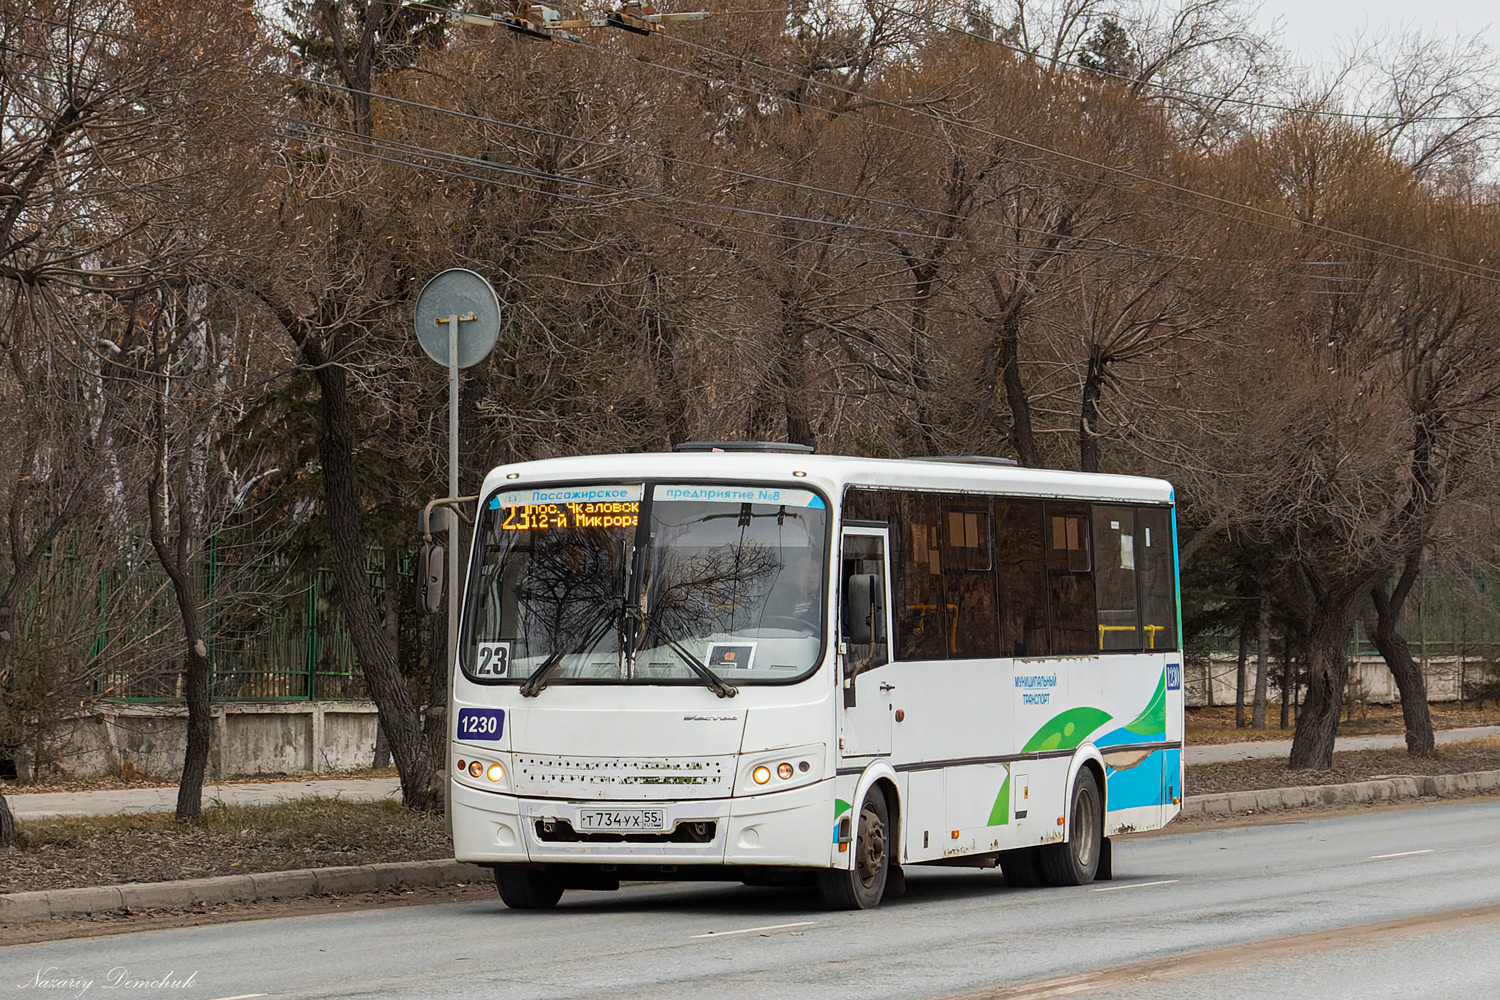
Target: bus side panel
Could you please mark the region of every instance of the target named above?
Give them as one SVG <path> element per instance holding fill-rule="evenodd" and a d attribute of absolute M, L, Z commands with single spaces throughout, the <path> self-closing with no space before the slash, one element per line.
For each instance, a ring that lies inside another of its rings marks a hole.
<path fill-rule="evenodd" d="M 955 856 L 999 851 L 1010 847 L 1012 820 L 1010 766 L 1001 762 L 949 768 L 946 773 L 946 830 L 940 838 L 944 856 Z"/>
<path fill-rule="evenodd" d="M 946 798 L 945 789 L 945 772 L 941 769 L 911 771 L 904 775 L 907 783 L 903 855 L 908 862 L 921 862 L 943 857 L 946 819 L 944 812 Z"/>

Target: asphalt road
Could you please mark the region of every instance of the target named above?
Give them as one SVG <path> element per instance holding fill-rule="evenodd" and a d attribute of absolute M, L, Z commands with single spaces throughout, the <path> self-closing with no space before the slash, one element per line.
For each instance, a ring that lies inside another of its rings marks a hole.
<path fill-rule="evenodd" d="M 1061 996 L 1256 998 L 1283 996 L 1337 998 L 1493 996 L 1500 979 L 1500 801 L 1470 803 L 1139 838 L 1117 845 L 1115 882 L 1070 889 L 1011 889 L 993 872 L 912 868 L 907 896 L 872 912 L 822 912 L 806 893 L 718 884 L 638 885 L 613 894 L 569 893 L 555 912 L 508 912 L 498 901 L 365 911 L 149 932 L 119 937 L 0 948 L 0 996 L 106 996 L 111 971 L 129 981 L 193 978 L 186 988 L 135 988 L 130 995 L 191 996 L 201 1000 L 256 996 L 396 998 L 447 997 L 492 1000 L 592 997 L 650 1000 L 686 998 L 984 997 L 999 1000 Z"/>

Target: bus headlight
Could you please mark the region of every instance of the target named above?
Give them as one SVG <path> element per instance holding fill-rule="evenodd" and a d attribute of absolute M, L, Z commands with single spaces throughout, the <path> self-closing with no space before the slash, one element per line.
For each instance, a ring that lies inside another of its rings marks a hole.
<path fill-rule="evenodd" d="M 735 794 L 757 794 L 777 792 L 813 783 L 825 777 L 826 745 L 810 745 L 801 747 L 767 750 L 743 755 L 737 767 Z"/>
<path fill-rule="evenodd" d="M 510 791 L 508 758 L 498 754 L 494 757 L 471 757 L 466 754 L 463 758 L 456 760 L 457 780 L 471 788 L 475 787 L 489 791 Z"/>

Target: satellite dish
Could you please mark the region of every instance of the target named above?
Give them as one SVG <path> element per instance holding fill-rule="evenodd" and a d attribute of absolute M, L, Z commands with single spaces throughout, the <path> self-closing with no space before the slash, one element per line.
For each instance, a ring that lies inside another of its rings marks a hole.
<path fill-rule="evenodd" d="M 417 297 L 414 313 L 415 332 L 421 346 L 427 355 L 445 368 L 449 366 L 449 323 L 452 315 L 459 315 L 457 361 L 457 368 L 468 368 L 485 359 L 494 347 L 499 333 L 501 312 L 498 296 L 489 282 L 475 271 L 454 267 L 439 273 L 426 283 Z"/>

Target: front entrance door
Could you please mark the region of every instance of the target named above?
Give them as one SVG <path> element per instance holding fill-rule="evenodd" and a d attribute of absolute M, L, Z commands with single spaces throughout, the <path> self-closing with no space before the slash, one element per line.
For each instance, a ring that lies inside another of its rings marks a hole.
<path fill-rule="evenodd" d="M 892 718 L 891 687 L 880 668 L 890 661 L 891 615 L 887 527 L 849 527 L 843 531 L 840 565 L 840 663 L 839 682 L 843 690 L 840 724 L 840 751 L 843 758 L 889 755 L 892 747 Z M 867 629 L 861 630 L 869 633 L 870 642 L 851 642 L 850 580 L 856 577 L 874 578 Z"/>

